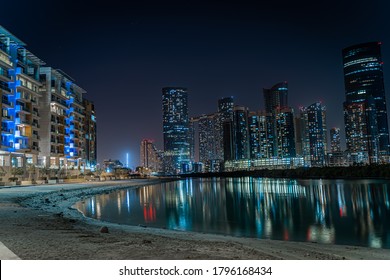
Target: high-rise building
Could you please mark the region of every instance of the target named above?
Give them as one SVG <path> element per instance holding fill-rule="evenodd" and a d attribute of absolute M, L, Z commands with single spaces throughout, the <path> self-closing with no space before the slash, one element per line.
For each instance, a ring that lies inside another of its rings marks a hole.
<path fill-rule="evenodd" d="M 209 172 L 213 172 L 220 171 L 219 169 L 220 161 L 218 148 L 219 146 L 219 131 L 217 128 L 219 124 L 218 113 L 214 113 L 216 114 L 203 115 L 198 118 L 199 149 L 199 160 L 203 165 L 204 171 Z"/>
<path fill-rule="evenodd" d="M 330 129 L 330 150 L 327 156 L 328 165 L 331 166 L 345 166 L 347 165 L 347 161 L 345 155 L 345 154 L 341 149 L 340 128 L 335 127 Z"/>
<path fill-rule="evenodd" d="M 250 141 L 249 148 L 250 146 L 250 158 L 252 159 L 269 158 L 268 140 L 267 133 L 268 135 L 267 124 L 267 116 L 265 112 L 250 112 L 248 118 L 249 137 Z"/>
<path fill-rule="evenodd" d="M 276 145 L 277 157 L 282 158 L 287 158 L 296 157 L 295 142 L 294 114 L 293 108 L 288 107 L 278 108 L 274 111 L 275 116 L 275 120 L 276 128 L 275 126 L 276 138 Z"/>
<path fill-rule="evenodd" d="M 265 108 L 268 120 L 268 135 L 267 133 L 268 141 L 268 151 L 269 157 L 275 157 L 279 156 L 278 153 L 276 129 L 276 117 L 275 110 L 280 110 L 288 107 L 288 84 L 285 80 L 285 82 L 281 82 L 276 84 L 269 89 L 263 89 L 263 92 Z"/>
<path fill-rule="evenodd" d="M 12 167 L 23 167 L 29 164 L 34 166 L 54 169 L 75 167 L 80 168 L 92 168 L 96 162 L 96 119 L 94 119 L 95 126 L 86 132 L 87 123 L 86 118 L 94 118 L 95 113 L 91 106 L 87 111 L 83 103 L 84 90 L 75 84 L 74 80 L 62 71 L 45 66 L 44 62 L 27 50 L 25 44 L 4 28 L 0 26 L 0 89 L 2 104 L 1 124 L 2 122 L 0 157 L 0 165 L 8 169 Z M 88 142 L 88 151 L 86 151 L 86 139 Z"/>
<path fill-rule="evenodd" d="M 303 136 L 304 134 L 302 121 L 301 116 L 296 116 L 294 117 L 295 133 L 295 140 L 296 154 L 298 157 L 303 156 Z"/>
<path fill-rule="evenodd" d="M 300 108 L 300 112 L 302 124 L 303 148 L 303 155 L 306 162 L 310 162 L 310 166 L 324 166 L 326 162 L 327 140 L 326 117 L 326 111 L 325 107 L 319 101 L 307 107 Z"/>
<path fill-rule="evenodd" d="M 267 113 L 271 113 L 277 108 L 283 108 L 288 106 L 288 84 L 285 80 L 285 82 L 281 82 L 275 85 L 269 89 L 264 88 L 263 90 L 265 105 L 265 109 Z"/>
<path fill-rule="evenodd" d="M 173 174 L 177 174 L 183 172 L 189 171 L 190 157 L 189 120 L 188 115 L 188 109 L 187 104 L 188 100 L 187 89 L 180 87 L 164 87 L 162 91 L 163 129 L 164 147 L 164 169 L 166 173 Z"/>
<path fill-rule="evenodd" d="M 141 166 L 147 168 L 153 172 L 162 172 L 162 162 L 163 164 L 162 152 L 157 149 L 152 140 L 146 139 L 145 139 L 141 141 L 140 154 Z"/>
<path fill-rule="evenodd" d="M 340 132 L 340 128 L 334 127 L 330 129 L 330 152 L 332 153 L 341 152 L 341 143 Z"/>
<path fill-rule="evenodd" d="M 381 42 L 370 42 L 352 46 L 342 50 L 346 100 L 344 104 L 345 125 L 347 150 L 351 157 L 354 158 L 354 162 L 370 163 L 383 162 L 389 162 L 389 137 L 385 94 L 383 76 L 383 71 L 381 53 Z"/>
<path fill-rule="evenodd" d="M 85 109 L 83 105 L 83 96 L 86 92 L 81 88 L 75 84 L 75 81 L 71 77 L 60 70 L 56 70 L 50 67 L 41 67 L 40 72 L 41 82 L 43 90 L 40 100 L 41 108 L 40 117 L 41 149 L 40 157 L 41 163 L 47 167 L 53 168 L 57 168 L 77 166 L 84 164 L 83 159 L 85 159 Z"/>
<path fill-rule="evenodd" d="M 223 127 L 225 122 L 229 122 L 233 121 L 233 114 L 234 102 L 233 97 L 226 97 L 218 100 L 218 122 L 216 128 L 218 135 L 218 141 L 216 144 L 216 153 L 217 157 L 220 161 L 222 163 L 225 157 L 224 154 L 224 132 Z"/>
<path fill-rule="evenodd" d="M 40 115 L 39 101 L 41 94 L 40 90 L 41 84 L 39 80 L 39 75 L 40 67 L 45 63 L 26 49 L 26 44 L 17 38 L 7 30 L 0 26 L 0 89 L 2 101 L 1 128 L 1 138 L 0 161 L 1 165 L 8 167 L 21 167 L 27 164 L 37 164 L 40 147 L 40 132 L 39 127 Z"/>
<path fill-rule="evenodd" d="M 249 159 L 249 142 L 248 119 L 248 108 L 241 106 L 235 106 L 233 114 L 233 126 L 235 137 L 235 144 L 234 142 L 235 150 L 234 148 L 235 154 L 235 159 Z"/>
<path fill-rule="evenodd" d="M 97 161 L 97 121 L 96 116 L 95 107 L 93 102 L 83 97 L 83 105 L 85 109 L 84 128 L 85 141 L 84 139 L 85 146 L 84 151 L 85 156 L 86 166 L 92 169 L 96 167 Z"/>
<path fill-rule="evenodd" d="M 233 121 L 225 121 L 223 124 L 224 155 L 225 161 L 230 160 L 249 159 L 249 146 L 250 138 L 249 140 L 248 121 L 248 108 L 241 106 L 234 106 L 233 115 Z"/>

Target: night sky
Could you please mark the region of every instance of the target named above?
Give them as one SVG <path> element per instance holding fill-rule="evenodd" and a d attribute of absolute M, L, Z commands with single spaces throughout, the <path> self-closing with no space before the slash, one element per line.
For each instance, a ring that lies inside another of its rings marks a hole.
<path fill-rule="evenodd" d="M 390 22 L 390 1 L 383 0 L 325 1 L 260 1 L 256 4 L 243 1 L 179 1 L 127 1 L 47 1 L 1 1 L 0 24 L 27 44 L 27 49 L 46 62 L 48 66 L 61 69 L 75 79 L 77 84 L 89 92 L 86 97 L 95 101 L 98 120 L 98 162 L 108 158 L 117 158 L 125 163 L 127 151 L 130 155 L 130 167 L 139 165 L 139 145 L 143 138 L 154 139 L 158 147 L 162 149 L 162 97 L 161 88 L 167 86 L 188 87 L 190 117 L 217 111 L 217 99 L 227 96 L 234 96 L 236 104 L 248 106 L 252 110 L 264 109 L 262 88 L 268 88 L 280 81 L 289 81 L 289 103 L 297 112 L 299 106 L 307 106 L 319 100 L 327 107 L 328 127 L 338 126 L 344 131 L 342 104 L 344 100 L 344 88 L 341 49 L 350 45 L 371 41 L 381 41 L 384 66 L 387 101 L 390 102 Z"/>

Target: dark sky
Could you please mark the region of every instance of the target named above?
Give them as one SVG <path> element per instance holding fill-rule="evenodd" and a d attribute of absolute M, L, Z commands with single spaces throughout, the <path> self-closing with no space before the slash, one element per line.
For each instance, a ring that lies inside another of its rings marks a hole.
<path fill-rule="evenodd" d="M 26 43 L 30 51 L 54 68 L 60 68 L 76 79 L 76 83 L 88 91 L 87 97 L 95 101 L 98 119 L 98 162 L 108 158 L 117 158 L 124 162 L 126 152 L 130 152 L 130 166 L 139 165 L 139 145 L 142 138 L 154 139 L 158 147 L 162 148 L 162 119 L 161 88 L 165 86 L 178 86 L 187 87 L 189 91 L 189 112 L 193 116 L 216 111 L 218 98 L 234 95 L 236 104 L 248 106 L 252 110 L 264 109 L 262 87 L 269 87 L 280 81 L 289 81 L 289 102 L 297 111 L 299 106 L 307 106 L 319 100 L 328 108 L 328 128 L 335 126 L 344 128 L 342 105 L 344 94 L 341 49 L 350 45 L 371 41 L 382 41 L 387 101 L 390 91 L 390 49 L 390 1 L 385 0 L 323 1 L 259 1 L 255 4 L 244 1 L 158 1 L 75 1 L 15 0 L 1 2 L 0 24 Z"/>

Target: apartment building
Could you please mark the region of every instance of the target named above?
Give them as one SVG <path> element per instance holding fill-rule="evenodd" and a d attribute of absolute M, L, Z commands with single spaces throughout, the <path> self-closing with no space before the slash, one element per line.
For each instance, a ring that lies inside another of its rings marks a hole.
<path fill-rule="evenodd" d="M 26 49 L 26 44 L 20 40 L 0 25 L 0 79 L 1 111 L 0 172 L 9 172 L 11 167 L 25 167 L 29 164 L 37 166 L 55 169 L 64 168 L 93 168 L 96 164 L 96 121 L 95 110 L 92 102 L 84 101 L 85 90 L 76 84 L 74 79 L 62 71 L 46 66 L 44 62 Z M 91 119 L 93 123 L 91 129 Z"/>

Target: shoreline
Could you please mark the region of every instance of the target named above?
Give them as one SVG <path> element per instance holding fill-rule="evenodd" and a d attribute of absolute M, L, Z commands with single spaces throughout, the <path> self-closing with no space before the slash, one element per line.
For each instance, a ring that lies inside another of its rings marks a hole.
<path fill-rule="evenodd" d="M 159 184 L 162 180 L 150 179 L 135 179 L 127 181 L 112 181 L 76 184 L 6 188 L 0 189 L 0 221 L 3 226 L 0 232 L 0 241 L 22 259 L 176 259 L 265 259 L 269 260 L 278 259 L 304 259 L 308 260 L 325 259 L 390 259 L 390 250 L 352 246 L 249 238 L 191 232 L 186 232 L 155 228 L 115 224 L 88 218 L 72 207 L 76 202 L 93 195 L 130 187 L 135 188 L 145 185 Z M 102 226 L 108 226 L 109 233 L 99 233 Z"/>

